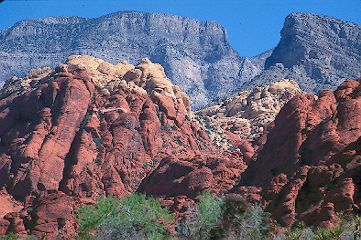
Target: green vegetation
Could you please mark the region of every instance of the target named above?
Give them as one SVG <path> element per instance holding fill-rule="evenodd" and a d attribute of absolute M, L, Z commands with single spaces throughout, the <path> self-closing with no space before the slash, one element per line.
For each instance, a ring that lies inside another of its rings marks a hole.
<path fill-rule="evenodd" d="M 343 231 L 343 230 L 340 225 L 336 227 L 331 229 L 318 229 L 315 234 L 315 240 L 338 240 L 340 237 Z"/>
<path fill-rule="evenodd" d="M 215 233 L 213 233 L 220 223 L 222 215 L 223 210 L 222 209 L 223 204 L 223 200 L 207 192 L 203 192 L 200 197 L 200 200 L 194 211 L 193 217 L 189 219 L 184 220 L 178 224 L 177 229 L 179 235 L 187 239 L 208 239 Z"/>
<path fill-rule="evenodd" d="M 235 223 L 232 230 L 237 239 L 269 239 L 269 235 L 270 231 L 269 226 L 269 215 L 258 205 L 250 205 L 246 210 L 244 214 L 239 216 L 235 216 Z"/>
<path fill-rule="evenodd" d="M 268 232 L 268 215 L 263 211 L 261 207 L 256 205 L 252 206 L 248 206 L 244 200 L 238 195 L 232 195 L 227 197 L 221 198 L 212 195 L 208 193 L 203 193 L 195 211 L 194 217 L 179 224 L 177 228 L 178 231 L 181 236 L 187 239 L 253 239 L 251 240 L 266 239 Z"/>
<path fill-rule="evenodd" d="M 199 219 L 202 225 L 207 228 L 215 226 L 216 224 L 219 220 L 222 214 L 222 205 L 223 203 L 222 199 L 218 198 L 219 197 L 214 196 L 207 192 L 203 192 L 205 193 L 202 193 L 200 201 L 198 205 L 199 205 L 199 210 L 197 216 Z"/>
<path fill-rule="evenodd" d="M 9 233 L 9 234 L 2 236 L 0 236 L 0 240 L 17 240 L 18 239 L 17 235 L 13 233 Z"/>
<path fill-rule="evenodd" d="M 302 224 L 297 224 L 275 237 L 269 223 L 270 215 L 265 212 L 261 206 L 248 204 L 239 195 L 231 194 L 220 198 L 205 191 L 200 195 L 198 203 L 196 204 L 190 217 L 179 222 L 176 227 L 176 234 L 171 235 L 165 226 L 174 223 L 173 217 L 166 208 L 161 207 L 160 203 L 154 199 L 138 194 L 129 195 L 122 199 L 108 198 L 100 199 L 95 205 L 81 207 L 78 212 L 80 227 L 79 239 L 135 239 L 143 240 L 168 239 L 179 240 L 184 239 L 197 240 L 218 239 L 271 240 L 320 240 L 361 239 L 361 216 L 340 218 L 340 224 L 330 229 L 312 229 Z M 15 235 L 9 235 L 0 238 L 6 240 L 17 239 Z"/>
<path fill-rule="evenodd" d="M 169 234 L 164 225 L 171 223 L 174 219 L 167 209 L 161 207 L 160 203 L 154 199 L 145 197 L 144 195 L 137 194 L 133 194 L 121 199 L 109 198 L 100 199 L 94 206 L 85 206 L 81 207 L 78 213 L 80 228 L 79 238 L 84 239 L 148 239 L 152 240 L 165 239 Z"/>
<path fill-rule="evenodd" d="M 278 240 L 329 240 L 352 239 L 361 239 L 361 231 L 360 227 L 361 221 L 361 216 L 348 216 L 340 216 L 340 220 L 339 224 L 332 228 L 328 229 L 324 228 L 312 229 L 302 224 L 299 224 L 287 230 L 284 235 L 280 235 L 275 238 Z"/>
<path fill-rule="evenodd" d="M 173 141 L 177 143 L 178 145 L 182 145 L 183 143 L 181 139 L 181 136 L 174 136 Z"/>
<path fill-rule="evenodd" d="M 29 236 L 21 237 L 18 236 L 14 233 L 9 233 L 9 234 L 2 236 L 0 236 L 0 240 L 35 240 L 37 239 L 33 236 Z"/>
<path fill-rule="evenodd" d="M 233 146 L 228 146 L 228 150 L 235 151 L 237 150 L 237 148 Z"/>

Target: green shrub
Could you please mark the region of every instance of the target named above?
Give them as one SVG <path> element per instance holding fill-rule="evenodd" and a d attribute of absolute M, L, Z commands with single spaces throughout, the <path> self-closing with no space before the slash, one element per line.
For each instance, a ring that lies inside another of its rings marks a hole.
<path fill-rule="evenodd" d="M 327 229 L 321 228 L 323 229 L 318 229 L 315 233 L 315 240 L 337 240 L 339 239 L 341 234 L 342 234 L 343 230 L 341 226 L 337 226 L 337 227 L 331 229 Z"/>
<path fill-rule="evenodd" d="M 174 136 L 173 141 L 180 145 L 184 144 L 183 143 L 181 139 L 181 136 Z"/>
<path fill-rule="evenodd" d="M 269 227 L 269 221 L 268 223 L 269 218 L 268 214 L 264 211 L 262 207 L 258 205 L 250 205 L 242 215 L 234 215 L 234 219 L 233 219 L 231 232 L 235 238 L 240 239 L 269 239 L 268 236 L 270 230 Z"/>
<path fill-rule="evenodd" d="M 85 206 L 81 208 L 78 214 L 80 221 L 80 238 L 90 238 L 91 232 L 95 233 L 94 239 L 165 239 L 168 233 L 164 225 L 173 221 L 173 217 L 167 209 L 161 207 L 160 203 L 154 199 L 145 197 L 144 195 L 136 194 L 132 194 L 120 199 L 106 198 L 99 200 L 98 203 L 92 206 Z"/>
<path fill-rule="evenodd" d="M 228 150 L 234 151 L 238 149 L 237 148 L 233 146 L 228 146 Z"/>
<path fill-rule="evenodd" d="M 289 240 L 313 240 L 315 239 L 315 235 L 311 228 L 307 227 L 306 226 L 306 225 L 302 223 L 299 223 L 297 224 L 291 228 L 287 229 L 287 230 L 284 235 L 284 239 Z"/>
<path fill-rule="evenodd" d="M 199 210 L 197 216 L 203 226 L 206 228 L 210 227 L 215 226 L 220 219 L 222 215 L 222 206 L 223 202 L 221 198 L 214 196 L 207 192 L 203 192 L 201 196 L 199 203 Z"/>
<path fill-rule="evenodd" d="M 9 233 L 9 234 L 2 236 L 0 236 L 0 240 L 17 240 L 18 238 L 16 234 L 14 233 Z"/>
<path fill-rule="evenodd" d="M 177 225 L 177 231 L 179 235 L 186 239 L 210 239 L 213 231 L 219 226 L 219 222 L 222 216 L 222 207 L 223 203 L 222 199 L 207 192 L 203 192 L 200 197 L 200 200 L 196 207 L 193 210 L 194 212 L 192 217 L 184 220 Z"/>
<path fill-rule="evenodd" d="M 241 196 L 235 194 L 231 194 L 221 198 L 212 195 L 208 193 L 203 193 L 195 210 L 194 217 L 183 222 L 177 226 L 178 233 L 186 239 L 251 239 L 253 240 L 268 239 L 269 231 L 268 216 L 259 205 L 252 205 L 248 206 Z"/>
<path fill-rule="evenodd" d="M 79 236 L 82 238 L 87 238 L 92 230 L 94 230 L 104 221 L 112 218 L 116 215 L 117 209 L 117 200 L 113 198 L 102 198 L 94 205 L 86 205 L 80 208 L 78 215 L 80 226 Z"/>
<path fill-rule="evenodd" d="M 33 236 L 30 236 L 20 237 L 15 234 L 16 233 L 9 233 L 3 236 L 0 236 L 0 240 L 35 240 L 37 239 Z"/>
<path fill-rule="evenodd" d="M 352 227 L 352 232 L 355 238 L 357 239 L 357 238 L 361 239 L 361 216 L 359 215 L 355 216 L 355 217 L 353 221 L 353 223 L 351 227 Z"/>

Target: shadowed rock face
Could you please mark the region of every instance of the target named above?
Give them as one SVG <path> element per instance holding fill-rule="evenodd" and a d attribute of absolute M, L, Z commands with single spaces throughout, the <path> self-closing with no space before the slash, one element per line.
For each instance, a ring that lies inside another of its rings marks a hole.
<path fill-rule="evenodd" d="M 242 176 L 241 185 L 261 187 L 263 196 L 268 205 L 269 210 L 277 221 L 284 226 L 289 226 L 293 224 L 296 218 L 311 225 L 331 226 L 336 217 L 336 212 L 351 212 L 360 210 L 360 160 L 361 154 L 360 150 L 361 130 L 361 79 L 344 81 L 334 92 L 327 90 L 323 91 L 317 96 L 308 94 L 298 95 L 285 105 L 276 118 L 274 126 L 267 137 L 267 141 L 259 153 L 256 161 L 252 162 Z"/>
<path fill-rule="evenodd" d="M 75 208 L 84 203 L 92 203 L 101 195 L 121 196 L 136 191 L 141 183 L 143 192 L 161 196 L 150 184 L 157 173 L 150 175 L 149 180 L 142 180 L 159 167 L 168 172 L 172 172 L 174 166 L 167 160 L 171 157 L 175 163 L 188 169 L 183 172 L 177 172 L 177 180 L 184 179 L 177 193 L 189 192 L 187 199 L 196 197 L 203 190 L 219 193 L 228 191 L 239 178 L 245 166 L 241 152 L 217 148 L 209 138 L 205 130 L 194 121 L 190 109 L 189 97 L 167 78 L 162 67 L 145 59 L 136 67 L 125 62 L 114 65 L 90 56 L 70 56 L 66 63 L 58 66 L 54 71 L 48 68 L 33 71 L 23 78 L 15 78 L 7 82 L 0 93 L 0 186 L 3 190 L 0 195 L 1 209 L 0 233 L 5 233 L 8 229 L 23 235 L 28 230 L 37 237 L 48 232 L 49 237 L 62 236 L 68 238 L 75 235 L 76 225 L 73 219 Z M 151 183 L 166 188 L 168 181 Z"/>
<path fill-rule="evenodd" d="M 281 34 L 281 38 L 279 43 L 270 56 L 265 60 L 265 70 L 258 76 L 243 87 L 250 87 L 275 81 L 286 78 L 296 81 L 304 91 L 317 93 L 321 89 L 335 89 L 343 80 L 358 78 L 361 74 L 361 26 L 356 24 L 325 16 L 311 14 L 297 13 L 287 15 Z"/>

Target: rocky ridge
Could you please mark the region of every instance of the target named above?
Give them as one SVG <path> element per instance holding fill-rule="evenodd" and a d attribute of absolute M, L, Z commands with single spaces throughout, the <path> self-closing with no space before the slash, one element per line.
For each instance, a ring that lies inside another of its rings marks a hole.
<path fill-rule="evenodd" d="M 194 198 L 203 190 L 220 193 L 230 190 L 239 178 L 244 169 L 243 154 L 239 151 L 224 149 L 215 146 L 204 129 L 193 120 L 190 105 L 189 97 L 168 79 L 161 65 L 153 63 L 144 58 L 139 65 L 135 66 L 125 62 L 113 65 L 92 56 L 70 56 L 65 64 L 61 64 L 53 70 L 45 68 L 30 72 L 23 78 L 13 78 L 6 83 L 0 94 L 0 186 L 3 190 L 0 196 L 1 209 L 0 233 L 13 232 L 20 234 L 29 234 L 39 237 L 45 234 L 51 239 L 58 237 L 70 238 L 74 236 L 77 226 L 74 216 L 76 208 L 82 204 L 93 203 L 100 196 L 120 196 L 137 191 L 142 191 L 164 199 L 172 209 L 182 208 L 181 204 Z M 162 179 L 171 173 L 173 180 L 154 183 L 154 179 Z M 155 184 L 159 189 L 171 188 L 173 192 L 154 189 Z M 173 184 L 177 184 L 177 188 L 172 188 Z M 172 174 L 178 169 L 177 174 Z"/>
<path fill-rule="evenodd" d="M 46 66 L 54 67 L 58 64 L 64 62 L 69 55 L 76 54 L 88 54 L 105 60 L 114 64 L 126 59 L 133 65 L 145 57 L 164 66 L 167 74 L 175 84 L 179 85 L 194 101 L 193 107 L 199 108 L 221 97 L 225 97 L 227 92 L 241 85 L 242 80 L 258 73 L 258 63 L 249 62 L 247 72 L 241 74 L 244 58 L 240 57 L 237 52 L 233 50 L 228 42 L 225 29 L 217 23 L 212 21 L 199 21 L 183 17 L 157 13 L 125 12 L 119 12 L 93 19 L 89 19 L 74 17 L 54 17 L 41 19 L 21 21 L 10 28 L 0 31 L 0 66 L 1 70 L 0 77 L 1 82 L 14 75 L 21 76 L 31 69 Z"/>
<path fill-rule="evenodd" d="M 199 112 L 195 117 L 191 111 L 189 97 L 168 79 L 162 66 L 145 59 L 135 66 L 124 61 L 115 65 L 94 57 L 74 55 L 54 69 L 44 68 L 31 71 L 24 78 L 11 78 L 0 92 L 0 215 L 0 234 L 14 232 L 20 235 L 30 234 L 38 237 L 47 234 L 49 239 L 74 237 L 78 227 L 74 217 L 76 209 L 83 204 L 93 204 L 99 196 L 122 196 L 134 192 L 146 193 L 159 199 L 173 210 L 177 218 L 186 216 L 202 190 L 206 190 L 221 196 L 230 192 L 240 193 L 251 202 L 262 202 L 277 223 L 285 227 L 291 226 L 297 220 L 313 226 L 331 227 L 338 219 L 338 214 L 359 212 L 359 195 L 360 121 L 360 79 L 346 81 L 340 85 L 336 91 L 326 90 L 317 95 L 302 93 L 295 81 L 285 80 L 242 93 L 222 103 Z M 247 133 L 233 125 L 233 119 L 246 119 L 255 130 Z M 226 144 L 219 144 L 215 130 L 222 132 Z M 207 119 L 214 129 L 209 129 L 202 119 Z M 240 133 L 248 137 L 248 141 L 239 137 Z M 265 124 L 266 131 L 258 131 Z"/>
<path fill-rule="evenodd" d="M 259 86 L 282 79 L 291 79 L 297 82 L 302 90 L 315 93 L 323 89 L 334 89 L 345 80 L 358 78 L 361 74 L 361 26 L 353 23 L 344 21 L 330 17 L 313 14 L 299 13 L 293 13 L 286 17 L 281 33 L 281 37 L 280 41 L 271 54 L 265 61 L 263 71 L 253 79 L 245 84 L 242 88 L 252 88 L 255 86 Z"/>
<path fill-rule="evenodd" d="M 359 174 L 361 151 L 360 153 L 361 125 L 360 119 L 361 113 L 361 79 L 344 81 L 334 92 L 330 90 L 324 90 L 317 96 L 310 94 L 302 94 L 295 97 L 285 105 L 275 119 L 274 125 L 267 136 L 267 140 L 255 159 L 251 161 L 247 169 L 241 177 L 241 187 L 234 188 L 244 193 L 249 192 L 250 186 L 254 186 L 252 194 L 261 193 L 268 209 L 279 224 L 283 226 L 290 226 L 298 220 L 314 226 L 331 227 L 337 221 L 339 213 L 358 213 L 360 209 L 360 178 Z"/>

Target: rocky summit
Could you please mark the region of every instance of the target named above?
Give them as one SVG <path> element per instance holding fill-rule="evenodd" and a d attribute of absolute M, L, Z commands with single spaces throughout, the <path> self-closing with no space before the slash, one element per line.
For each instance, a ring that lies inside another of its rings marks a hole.
<path fill-rule="evenodd" d="M 53 17 L 22 21 L 7 29 L 0 31 L 0 84 L 14 75 L 21 76 L 32 69 L 47 66 L 54 67 L 73 54 L 88 54 L 105 60 L 114 64 L 126 59 L 134 65 L 145 57 L 164 66 L 167 76 L 191 97 L 192 107 L 197 110 L 218 102 L 240 91 L 285 79 L 295 80 L 303 90 L 314 93 L 324 88 L 335 88 L 345 79 L 357 78 L 361 73 L 361 26 L 329 17 L 310 14 L 295 13 L 288 16 L 281 32 L 281 39 L 276 48 L 254 57 L 243 57 L 233 50 L 227 39 L 226 29 L 214 21 L 198 21 L 184 17 L 155 13 L 127 12 L 119 12 L 93 19 L 87 19 L 76 17 Z"/>
<path fill-rule="evenodd" d="M 304 91 L 317 93 L 320 89 L 335 89 L 343 80 L 358 78 L 361 74 L 361 26 L 356 24 L 329 17 L 312 14 L 298 13 L 294 13 L 286 17 L 281 33 L 281 37 L 280 41 L 272 53 L 266 60 L 264 66 L 264 71 L 249 82 L 245 84 L 244 88 L 258 86 L 284 78 L 291 79 L 297 82 Z"/>
<path fill-rule="evenodd" d="M 204 189 L 219 194 L 226 192 L 232 188 L 246 167 L 243 160 L 243 154 L 238 150 L 222 149 L 213 144 L 204 128 L 193 119 L 189 97 L 168 79 L 162 66 L 144 59 L 136 66 L 123 62 L 114 65 L 95 57 L 75 55 L 68 58 L 65 64 L 58 65 L 55 69 L 45 68 L 32 71 L 22 78 L 14 78 L 8 81 L 0 93 L 0 189 L 0 235 L 12 230 L 18 234 L 29 234 L 39 237 L 45 234 L 51 239 L 61 236 L 65 238 L 74 237 L 77 226 L 73 216 L 77 207 L 87 203 L 94 203 L 99 196 L 116 196 L 120 197 L 132 192 L 139 191 L 165 198 L 170 206 L 179 204 L 178 198 L 193 199 Z"/>

